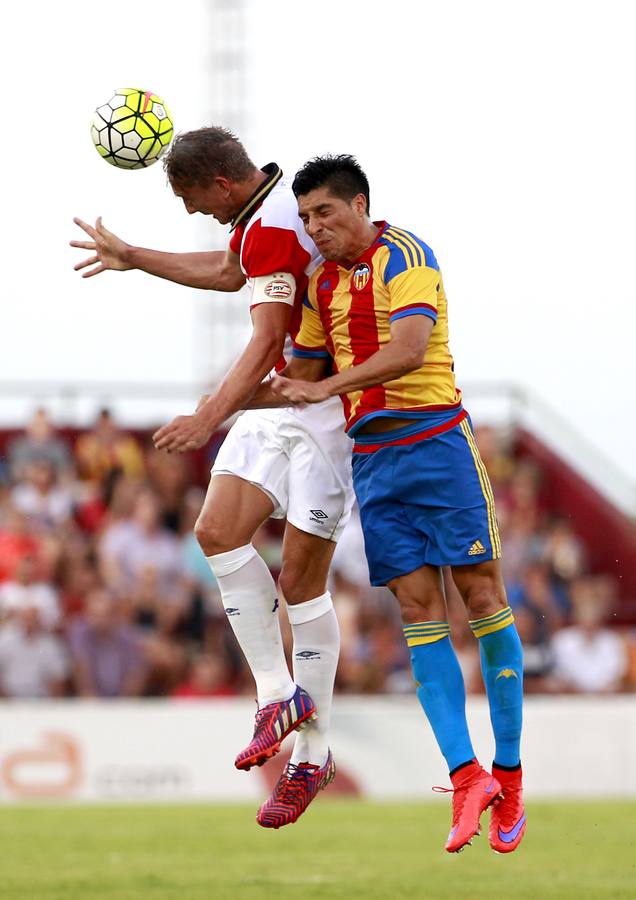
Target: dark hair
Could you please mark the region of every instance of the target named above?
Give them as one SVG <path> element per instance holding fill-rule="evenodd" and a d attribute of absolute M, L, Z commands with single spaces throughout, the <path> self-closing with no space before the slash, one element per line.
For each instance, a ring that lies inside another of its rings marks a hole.
<path fill-rule="evenodd" d="M 256 168 L 238 138 L 229 130 L 220 126 L 210 126 L 177 135 L 163 162 L 164 169 L 171 184 L 185 186 L 197 185 L 207 187 L 215 177 L 221 176 L 237 182 L 246 180 Z"/>
<path fill-rule="evenodd" d="M 304 164 L 296 174 L 292 185 L 292 189 L 296 197 L 306 194 L 319 187 L 326 186 L 334 196 L 350 202 L 356 195 L 361 194 L 365 196 L 367 204 L 367 214 L 370 207 L 370 191 L 367 177 L 354 156 L 346 154 L 333 155 L 329 154 L 316 157 Z"/>

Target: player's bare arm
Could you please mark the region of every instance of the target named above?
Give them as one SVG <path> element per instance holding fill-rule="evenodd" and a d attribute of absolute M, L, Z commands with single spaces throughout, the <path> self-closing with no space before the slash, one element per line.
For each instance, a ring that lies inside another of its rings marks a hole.
<path fill-rule="evenodd" d="M 291 401 L 282 395 L 277 386 L 280 379 L 292 379 L 296 382 L 320 382 L 324 377 L 327 367 L 327 360 L 293 357 L 286 367 L 276 377 L 263 381 L 259 386 L 246 405 L 245 409 L 276 408 L 291 405 Z"/>
<path fill-rule="evenodd" d="M 92 251 L 92 255 L 74 266 L 75 271 L 85 270 L 81 277 L 88 278 L 108 270 L 124 271 L 134 269 L 193 288 L 231 292 L 239 290 L 245 282 L 245 277 L 241 270 L 238 255 L 231 250 L 184 253 L 170 253 L 130 245 L 105 228 L 100 216 L 93 227 L 77 217 L 73 220 L 87 235 L 91 240 L 74 240 L 69 243 L 72 247 Z"/>
<path fill-rule="evenodd" d="M 317 382 L 310 379 L 298 380 L 293 375 L 274 379 L 271 388 L 273 394 L 285 399 L 292 404 L 322 402 L 329 397 L 388 382 L 420 367 L 434 324 L 433 320 L 427 316 L 414 316 L 396 320 L 391 325 L 391 340 L 364 362 Z M 321 360 L 307 360 L 307 362 L 324 362 Z"/>
<path fill-rule="evenodd" d="M 186 452 L 203 446 L 222 423 L 234 413 L 244 408 L 266 375 L 281 357 L 292 309 L 287 303 L 261 303 L 252 309 L 253 334 L 246 348 L 228 372 L 215 393 L 208 396 L 205 402 L 199 404 L 196 412 L 192 415 L 176 417 L 173 421 L 157 431 L 153 437 L 155 448 L 172 452 Z"/>

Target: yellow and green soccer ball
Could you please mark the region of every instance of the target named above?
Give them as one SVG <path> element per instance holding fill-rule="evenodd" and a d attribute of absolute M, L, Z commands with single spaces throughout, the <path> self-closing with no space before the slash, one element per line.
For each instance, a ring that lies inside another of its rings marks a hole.
<path fill-rule="evenodd" d="M 171 142 L 174 130 L 171 114 L 162 99 L 153 93 L 138 89 L 126 88 L 117 90 L 108 102 L 96 109 L 91 128 L 92 138 L 98 152 L 108 163 L 120 168 L 133 169 L 148 167 L 157 161 Z"/>

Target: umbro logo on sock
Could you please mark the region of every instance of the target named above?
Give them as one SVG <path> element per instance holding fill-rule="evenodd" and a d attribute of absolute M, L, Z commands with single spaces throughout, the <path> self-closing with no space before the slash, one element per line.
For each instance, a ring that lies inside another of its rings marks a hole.
<path fill-rule="evenodd" d="M 320 659 L 320 653 L 315 651 L 305 650 L 306 651 L 301 651 L 295 654 L 297 659 L 308 660 Z"/>
<path fill-rule="evenodd" d="M 229 608 L 225 608 L 226 615 L 229 616 L 240 615 L 240 611 L 238 608 L 234 608 L 228 607 Z"/>
<path fill-rule="evenodd" d="M 487 552 L 481 541 L 477 539 L 472 545 L 468 552 L 469 556 L 479 555 Z"/>

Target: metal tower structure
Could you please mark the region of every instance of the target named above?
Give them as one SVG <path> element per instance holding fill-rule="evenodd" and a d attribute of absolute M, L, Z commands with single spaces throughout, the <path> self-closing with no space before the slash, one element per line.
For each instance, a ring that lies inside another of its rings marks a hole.
<path fill-rule="evenodd" d="M 208 76 L 209 95 L 204 99 L 202 124 L 218 124 L 229 128 L 249 147 L 249 130 L 246 83 L 247 78 L 246 37 L 248 0 L 204 0 L 207 55 L 204 62 Z M 244 290 L 236 294 L 210 293 L 198 299 L 198 309 L 195 319 L 194 352 L 194 374 L 196 382 L 209 386 L 219 381 L 239 351 L 246 343 L 252 329 Z M 197 239 L 201 249 L 223 249 L 227 244 L 227 227 L 217 225 L 209 217 L 198 224 Z"/>

